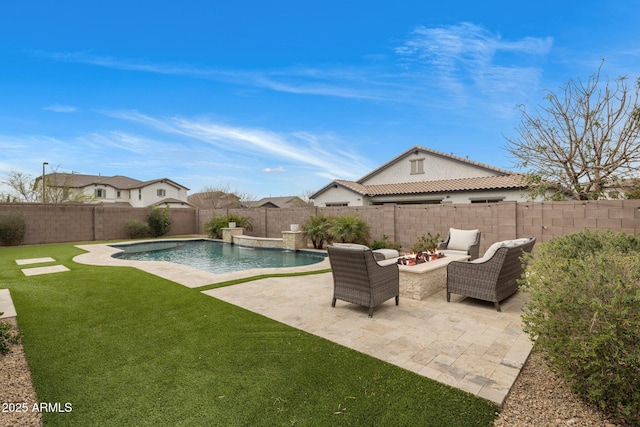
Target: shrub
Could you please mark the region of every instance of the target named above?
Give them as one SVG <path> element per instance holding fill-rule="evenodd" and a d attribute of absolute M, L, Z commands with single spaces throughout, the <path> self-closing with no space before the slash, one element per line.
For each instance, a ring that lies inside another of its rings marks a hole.
<path fill-rule="evenodd" d="M 542 352 L 552 368 L 567 381 L 578 395 L 608 412 L 625 418 L 633 424 L 640 423 L 640 341 L 637 334 L 640 329 L 640 239 L 623 233 L 585 231 L 556 238 L 539 246 L 536 255 L 532 256 L 521 285 L 531 295 L 522 318 L 526 331 L 536 342 L 536 348 Z"/>
<path fill-rule="evenodd" d="M 0 214 L 0 241 L 4 245 L 8 246 L 13 245 L 19 245 L 24 239 L 26 231 L 26 223 L 24 215 L 22 212 L 10 212 L 6 213 Z"/>
<path fill-rule="evenodd" d="M 428 251 L 432 252 L 436 250 L 438 246 L 442 239 L 438 232 L 435 236 L 428 232 L 427 236 L 423 235 L 418 239 L 417 243 L 412 246 L 412 252 L 416 253 L 419 252 L 424 252 Z"/>
<path fill-rule="evenodd" d="M 222 216 L 212 216 L 210 220 L 205 223 L 204 228 L 206 233 L 213 239 L 222 239 L 222 229 L 228 227 L 229 222 L 235 222 L 237 227 L 241 227 L 249 231 L 253 230 L 252 218 L 237 214 L 229 214 Z"/>
<path fill-rule="evenodd" d="M 342 243 L 355 243 L 367 245 L 370 239 L 370 225 L 359 216 L 357 215 L 348 215 L 344 216 L 334 217 L 333 224 L 330 229 L 330 232 L 334 239 L 339 241 Z"/>
<path fill-rule="evenodd" d="M 154 237 L 158 237 L 163 235 L 167 233 L 170 229 L 171 225 L 174 221 L 170 218 L 169 211 L 169 205 L 162 209 L 158 207 L 153 207 L 150 212 L 147 218 L 147 222 L 149 226 L 151 235 Z"/>
<path fill-rule="evenodd" d="M 390 242 L 388 239 L 390 238 L 386 235 L 383 235 L 382 239 L 380 240 L 374 240 L 371 244 L 370 248 L 373 250 L 380 249 L 384 249 L 386 248 L 391 249 L 395 249 L 399 251 L 402 247 L 401 243 L 397 242 Z"/>
<path fill-rule="evenodd" d="M 321 213 L 320 213 L 308 218 L 301 228 L 303 235 L 311 240 L 314 248 L 317 249 L 322 249 L 325 242 L 330 243 L 333 238 L 331 232 L 331 228 L 334 222 L 334 217 L 328 216 Z"/>
<path fill-rule="evenodd" d="M 128 237 L 132 239 L 145 237 L 149 236 L 151 231 L 148 223 L 133 219 L 126 222 L 125 227 L 125 232 Z"/>
<path fill-rule="evenodd" d="M 0 320 L 0 355 L 3 355 L 9 352 L 9 345 L 18 343 L 19 338 L 17 334 L 10 333 L 11 325 Z M 4 314 L 0 311 L 0 315 Z"/>

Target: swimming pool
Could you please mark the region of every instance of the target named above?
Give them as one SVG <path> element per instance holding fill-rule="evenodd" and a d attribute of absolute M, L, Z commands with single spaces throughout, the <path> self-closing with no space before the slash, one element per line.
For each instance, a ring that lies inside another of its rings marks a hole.
<path fill-rule="evenodd" d="M 266 249 L 247 247 L 217 241 L 203 240 L 192 240 L 188 241 L 170 241 L 148 242 L 120 245 L 109 245 L 123 251 L 113 256 L 121 259 L 149 261 L 167 261 L 192 267 L 217 274 L 260 268 L 298 267 L 321 262 L 325 259 L 324 254 L 301 251 L 292 251 L 276 249 Z"/>

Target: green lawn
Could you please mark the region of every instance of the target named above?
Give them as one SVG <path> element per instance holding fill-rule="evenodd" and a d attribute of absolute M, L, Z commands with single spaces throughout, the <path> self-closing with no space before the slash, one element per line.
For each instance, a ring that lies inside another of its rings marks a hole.
<path fill-rule="evenodd" d="M 238 425 L 290 426 L 364 425 L 369 426 L 491 426 L 498 409 L 496 405 L 360 353 L 202 294 L 199 289 L 190 289 L 132 268 L 86 266 L 74 263 L 72 257 L 82 252 L 71 244 L 22 247 L 0 247 L 0 288 L 9 288 L 18 314 L 18 321 L 39 401 L 71 403 L 73 411 L 65 413 L 44 413 L 45 424 L 52 426 L 233 426 Z M 15 259 L 52 256 L 72 271 L 29 277 L 23 275 Z M 304 286 L 305 276 L 297 276 L 300 286 Z"/>

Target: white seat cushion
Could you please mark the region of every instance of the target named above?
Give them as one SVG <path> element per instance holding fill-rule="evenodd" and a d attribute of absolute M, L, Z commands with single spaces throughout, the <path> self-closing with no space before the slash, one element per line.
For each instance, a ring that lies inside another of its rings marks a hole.
<path fill-rule="evenodd" d="M 449 233 L 449 241 L 447 245 L 447 249 L 452 250 L 468 251 L 469 247 L 475 243 L 476 241 L 479 230 L 462 230 L 450 228 Z"/>
<path fill-rule="evenodd" d="M 348 249 L 364 251 L 369 250 L 369 248 L 365 245 L 358 244 L 352 243 L 334 243 L 332 246 L 338 247 L 344 249 Z"/>
<path fill-rule="evenodd" d="M 371 251 L 375 254 L 380 254 L 382 257 L 382 259 L 386 259 L 397 258 L 399 255 L 398 251 L 394 249 L 382 248 L 384 249 L 378 249 Z"/>

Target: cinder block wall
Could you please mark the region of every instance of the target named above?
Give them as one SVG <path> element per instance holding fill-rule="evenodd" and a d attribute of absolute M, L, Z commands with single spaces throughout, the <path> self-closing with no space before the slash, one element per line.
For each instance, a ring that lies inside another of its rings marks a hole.
<path fill-rule="evenodd" d="M 248 234 L 260 237 L 281 237 L 281 232 L 290 229 L 290 224 L 304 224 L 309 217 L 319 213 L 336 216 L 357 214 L 370 224 L 372 239 L 379 240 L 385 235 L 392 241 L 401 243 L 404 250 L 409 251 L 422 235 L 439 233 L 443 239 L 447 236 L 449 228 L 478 229 L 482 232 L 481 254 L 492 242 L 519 237 L 536 237 L 540 243 L 557 236 L 572 233 L 586 229 L 608 229 L 634 234 L 640 233 L 640 200 L 604 200 L 599 201 L 533 202 L 507 202 L 483 204 L 455 204 L 437 205 L 433 204 L 399 205 L 392 204 L 361 207 L 331 207 L 325 208 L 307 207 L 282 209 L 270 208 L 201 210 L 197 209 L 172 209 L 170 213 L 174 222 L 168 235 L 204 234 L 204 224 L 214 215 L 224 215 L 234 213 L 252 218 L 254 230 Z M 25 244 L 32 244 L 105 240 L 126 238 L 123 225 L 130 219 L 145 220 L 149 210 L 145 208 L 121 208 L 92 205 L 0 204 L 0 212 L 23 211 L 27 221 Z"/>

